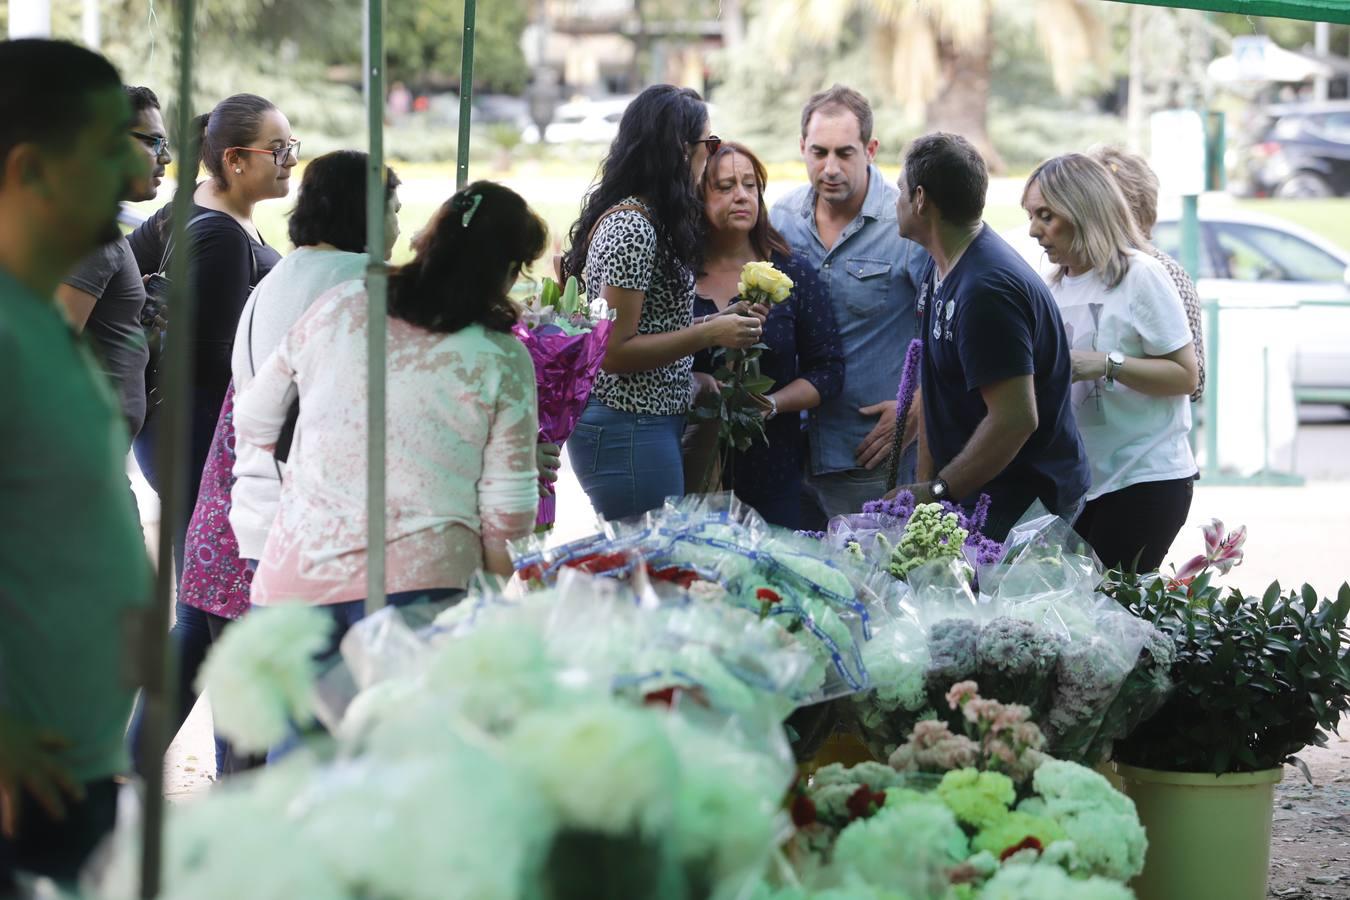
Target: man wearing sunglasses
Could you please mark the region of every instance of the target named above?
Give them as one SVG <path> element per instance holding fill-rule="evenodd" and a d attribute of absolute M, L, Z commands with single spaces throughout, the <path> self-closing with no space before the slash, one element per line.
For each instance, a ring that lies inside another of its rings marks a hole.
<path fill-rule="evenodd" d="M 141 274 L 125 237 L 121 237 L 95 250 L 66 275 L 56 293 L 74 329 L 87 332 L 95 347 L 102 366 L 119 399 L 132 439 L 140 431 L 146 415 L 145 371 L 149 353 L 140 317 L 146 296 Z M 137 202 L 155 199 L 171 157 L 159 100 L 150 88 L 127 86 L 125 90 L 135 115 L 128 136 L 138 159 L 144 159 L 143 173 L 132 180 L 126 200 Z"/>
<path fill-rule="evenodd" d="M 863 504 L 887 492 L 887 458 L 894 440 L 897 390 L 905 351 L 917 328 L 916 291 L 929 257 L 922 247 L 898 235 L 895 213 L 896 192 L 874 163 L 879 144 L 872 134 L 873 115 L 867 100 L 855 90 L 837 85 L 810 98 L 803 111 L 801 149 L 810 183 L 787 195 L 772 208 L 772 222 L 795 250 L 813 263 L 828 291 L 846 361 L 845 387 L 838 397 L 810 412 L 808 427 L 808 459 L 803 481 L 801 528 L 821 531 L 831 517 L 860 511 Z M 900 481 L 908 483 L 916 455 L 911 452 L 901 468 Z M 906 439 L 917 435 L 917 412 L 906 423 Z"/>

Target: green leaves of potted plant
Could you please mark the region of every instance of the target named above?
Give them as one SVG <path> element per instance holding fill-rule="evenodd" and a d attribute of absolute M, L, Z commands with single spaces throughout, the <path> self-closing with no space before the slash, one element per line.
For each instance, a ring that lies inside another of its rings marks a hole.
<path fill-rule="evenodd" d="M 1350 706 L 1350 585 L 1343 585 L 1336 599 L 1323 599 L 1311 586 L 1285 593 L 1277 582 L 1260 597 L 1213 585 L 1210 572 L 1201 566 L 1185 580 L 1158 574 L 1139 576 L 1109 573 L 1103 589 L 1141 618 L 1149 620 L 1175 640 L 1174 691 L 1160 711 L 1115 745 L 1116 768 L 1149 831 L 1150 847 L 1145 873 L 1133 884 L 1141 899 L 1171 897 L 1265 898 L 1274 786 L 1287 762 L 1305 768 L 1295 755 L 1309 745 L 1322 745 Z M 1222 541 L 1209 541 L 1215 552 L 1222 555 Z"/>

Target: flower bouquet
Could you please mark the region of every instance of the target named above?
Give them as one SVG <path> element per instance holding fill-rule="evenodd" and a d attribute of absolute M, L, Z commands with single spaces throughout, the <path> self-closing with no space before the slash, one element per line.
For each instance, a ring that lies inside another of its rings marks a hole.
<path fill-rule="evenodd" d="M 404 610 L 389 608 L 356 624 L 343 642 L 342 655 L 359 690 L 338 716 L 333 738 L 314 738 L 281 763 L 235 781 L 197 803 L 171 810 L 165 854 L 165 897 L 186 900 L 287 896 L 480 900 L 627 900 L 641 896 L 679 900 L 730 900 L 741 897 L 765 867 L 786 821 L 780 802 L 792 779 L 792 760 L 777 717 L 761 704 L 734 715 L 696 703 L 655 703 L 614 688 L 617 665 L 596 649 L 619 642 L 675 643 L 695 637 L 661 625 L 660 616 L 605 579 L 570 574 L 562 579 L 593 588 L 509 598 L 481 593 L 413 628 Z M 278 648 L 269 615 L 242 620 L 210 670 L 248 681 L 247 693 L 284 716 L 303 711 L 304 664 L 315 644 L 326 639 L 327 616 L 300 609 L 283 629 L 294 644 Z M 104 879 L 83 895 L 118 900 L 134 896 L 137 851 L 133 823 L 122 823 Z M 237 830 L 250 855 L 248 867 L 222 861 L 211 849 L 221 833 Z M 223 726 L 232 739 L 266 739 L 274 717 L 268 715 L 251 724 L 238 717 Z M 263 666 L 254 647 L 276 649 L 284 658 Z"/>
<path fill-rule="evenodd" d="M 859 891 L 895 891 L 906 897 L 943 898 L 964 897 L 1130 897 L 1121 885 L 1142 870 L 1146 841 L 1132 802 L 1096 773 L 1078 764 L 1052 759 L 1039 750 L 1046 741 L 1026 709 L 981 698 L 974 682 L 955 685 L 943 702 L 961 717 L 956 733 L 938 721 L 922 721 L 888 764 L 866 763 L 850 768 L 834 764 L 817 771 L 809 784 L 799 783 L 789 795 L 788 808 L 797 830 L 788 847 L 796 880 L 817 890 L 847 891 L 849 896 L 873 896 Z M 1047 894 L 1012 892 L 1012 886 L 1025 882 L 1058 888 Z M 790 891 L 760 896 L 792 897 Z"/>
<path fill-rule="evenodd" d="M 1093 765 L 1109 753 L 1111 743 L 1139 723 L 1133 711 L 1156 709 L 1170 690 L 1168 642 L 1159 629 L 1125 612 L 1095 590 L 1099 575 L 1094 563 L 1062 547 L 1054 523 L 1042 522 L 1038 531 L 1015 532 L 1008 559 L 981 569 L 981 593 L 976 595 L 960 560 L 925 564 L 909 572 L 909 590 L 896 613 L 885 620 L 862 650 L 872 689 L 853 695 L 853 724 L 875 757 L 885 758 L 921 718 L 936 717 L 955 723 L 943 699 L 954 684 L 974 678 L 994 700 L 1026 706 L 1045 729 L 1049 750 L 1059 757 Z"/>
<path fill-rule="evenodd" d="M 981 531 L 987 519 L 990 502 L 989 495 L 982 495 L 971 512 L 950 502 L 917 504 L 911 492 L 901 491 L 893 499 L 872 501 L 864 505 L 861 513 L 835 517 L 830 522 L 824 539 L 833 546 L 847 549 L 855 555 L 885 569 L 896 578 L 906 580 L 913 571 L 929 563 L 945 564 L 949 559 L 963 562 L 970 579 L 981 569 L 997 563 L 1003 555 L 1003 545 L 984 536 Z"/>
<path fill-rule="evenodd" d="M 690 417 L 697 422 L 718 420 L 723 472 L 733 476 L 731 462 L 733 451 L 746 451 L 757 442 L 767 442 L 763 418 L 769 407 L 763 395 L 772 388 L 774 381 L 760 372 L 759 359 L 766 345 L 757 344 L 745 349 L 719 348 L 714 353 L 714 379 L 719 387 L 716 392 L 700 394 Z M 774 306 L 787 300 L 794 286 L 791 279 L 768 262 L 752 261 L 744 265 L 738 285 L 739 299 L 752 305 Z"/>
<path fill-rule="evenodd" d="M 604 357 L 612 324 L 612 313 L 598 315 L 579 290 L 576 278 L 569 278 L 564 288 L 546 277 L 536 303 L 529 304 L 513 332 L 529 350 L 535 369 L 538 402 L 539 442 L 562 445 L 572 433 L 584 409 Z M 551 529 L 556 517 L 556 499 L 551 486 L 541 481 L 541 497 L 535 530 L 542 532 Z"/>

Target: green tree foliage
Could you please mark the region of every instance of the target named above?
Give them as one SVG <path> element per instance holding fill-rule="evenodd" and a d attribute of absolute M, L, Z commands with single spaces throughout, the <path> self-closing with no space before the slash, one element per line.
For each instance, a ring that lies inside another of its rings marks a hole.
<path fill-rule="evenodd" d="M 386 50 L 391 77 L 408 83 L 458 87 L 463 43 L 463 0 L 408 0 L 387 5 Z M 516 93 L 523 89 L 529 77 L 521 49 L 521 36 L 527 22 L 527 0 L 481 0 L 477 5 L 474 70 L 475 90 Z"/>

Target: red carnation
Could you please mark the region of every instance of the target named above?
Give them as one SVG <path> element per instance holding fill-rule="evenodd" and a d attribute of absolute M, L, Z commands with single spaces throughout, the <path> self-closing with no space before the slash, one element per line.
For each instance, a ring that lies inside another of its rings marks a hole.
<path fill-rule="evenodd" d="M 683 694 L 687 696 L 689 700 L 703 707 L 709 707 L 710 704 L 703 689 L 698 687 L 688 688 L 677 686 L 673 686 L 646 693 L 643 698 L 644 705 L 655 706 L 674 707 L 679 696 Z"/>
<path fill-rule="evenodd" d="M 592 553 L 563 564 L 569 568 L 574 568 L 589 574 L 599 574 L 621 568 L 629 561 L 624 553 Z"/>
<path fill-rule="evenodd" d="M 886 796 L 884 791 L 872 791 L 868 785 L 862 784 L 848 799 L 846 805 L 852 820 L 869 818 L 877 812 L 885 802 Z"/>
<path fill-rule="evenodd" d="M 798 828 L 804 828 L 817 823 L 817 811 L 815 803 L 804 791 L 794 797 L 790 807 L 790 814 L 794 825 Z"/>
<path fill-rule="evenodd" d="M 766 587 L 762 587 L 756 590 L 756 598 L 763 604 L 775 604 L 780 603 L 782 598 L 778 593 L 771 589 Z"/>
<path fill-rule="evenodd" d="M 651 580 L 673 583 L 687 590 L 699 577 L 696 572 L 676 566 L 657 569 L 649 569 L 648 573 Z"/>
<path fill-rule="evenodd" d="M 1034 836 L 1027 836 L 1023 840 L 1016 844 L 1005 849 L 1000 856 L 1000 862 L 1005 861 L 1023 850 L 1032 849 L 1039 853 L 1043 852 L 1044 847 L 1041 841 Z"/>

